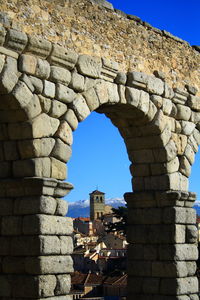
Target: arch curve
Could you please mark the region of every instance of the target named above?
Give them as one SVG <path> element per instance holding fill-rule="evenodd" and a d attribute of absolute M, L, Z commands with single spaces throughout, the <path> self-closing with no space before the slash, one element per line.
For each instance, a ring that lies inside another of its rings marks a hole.
<path fill-rule="evenodd" d="M 200 142 L 199 125 L 200 117 L 199 98 L 196 94 L 196 90 L 188 86 L 183 89 L 171 88 L 157 72 L 157 77 L 134 71 L 126 74 L 119 72 L 117 63 L 101 58 L 97 58 L 86 55 L 79 55 L 54 44 L 31 38 L 24 34 L 18 32 L 18 41 L 13 40 L 13 36 L 11 31 L 0 49 L 0 95 L 1 163 L 1 203 L 3 208 L 1 212 L 1 238 L 5 248 L 0 248 L 2 254 L 3 274 L 0 279 L 4 286 L 12 286 L 5 291 L 0 288 L 0 298 L 41 298 L 55 297 L 69 293 L 70 285 L 70 274 L 73 270 L 71 257 L 72 247 L 72 221 L 68 218 L 64 217 L 67 211 L 67 204 L 61 199 L 73 187 L 69 184 L 62 182 L 66 177 L 66 163 L 70 158 L 73 139 L 73 132 L 81 122 L 93 111 L 106 114 L 117 128 L 124 139 L 132 165 L 130 169 L 133 176 L 133 185 L 134 193 L 125 194 L 129 209 L 129 296 L 141 299 L 165 297 L 169 299 L 178 299 L 179 295 L 192 299 L 197 298 L 197 281 L 194 262 L 197 257 L 195 224 L 195 214 L 191 207 L 194 200 L 194 194 L 188 192 L 188 180 L 195 153 Z M 25 280 L 30 289 L 17 291 L 16 286 L 23 285 Z M 16 256 L 26 262 L 19 266 L 16 262 Z M 63 282 L 69 282 L 63 289 Z M 154 288 L 152 292 L 152 281 Z"/>

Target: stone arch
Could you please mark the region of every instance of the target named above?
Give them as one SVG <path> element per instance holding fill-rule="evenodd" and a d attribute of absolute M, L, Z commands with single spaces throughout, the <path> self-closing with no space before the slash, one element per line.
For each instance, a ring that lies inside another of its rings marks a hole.
<path fill-rule="evenodd" d="M 81 122 L 94 110 L 107 115 L 123 136 L 132 165 L 133 184 L 134 192 L 125 194 L 129 210 L 129 230 L 128 235 L 129 245 L 129 298 L 150 299 L 156 300 L 162 297 L 168 299 L 197 299 L 198 288 L 194 262 L 197 257 L 196 239 L 194 226 L 195 214 L 191 207 L 195 196 L 188 192 L 188 179 L 192 162 L 200 140 L 198 128 L 199 116 L 199 100 L 194 89 L 190 87 L 186 89 L 173 89 L 159 76 L 149 75 L 139 72 L 120 73 L 116 63 L 107 60 L 74 53 L 49 42 L 11 29 L 4 33 L 0 59 L 1 69 L 0 79 L 1 151 L 1 197 L 1 242 L 0 250 L 2 265 L 0 296 L 3 299 L 29 298 L 34 299 L 69 299 L 70 278 L 69 274 L 72 270 L 72 261 L 70 256 L 72 249 L 72 221 L 64 216 L 67 210 L 66 203 L 61 198 L 72 189 L 72 185 L 64 182 L 66 174 L 66 163 L 70 157 L 73 132 Z"/>

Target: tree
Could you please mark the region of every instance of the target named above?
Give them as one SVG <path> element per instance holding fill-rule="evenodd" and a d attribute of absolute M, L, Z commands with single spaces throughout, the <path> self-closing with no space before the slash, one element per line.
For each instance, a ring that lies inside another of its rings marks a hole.
<path fill-rule="evenodd" d="M 116 232 L 114 231 L 121 232 L 125 237 L 126 235 L 127 217 L 127 212 L 128 214 L 127 207 L 125 206 L 121 206 L 117 208 L 112 208 L 113 213 L 114 215 L 119 221 L 112 223 L 108 223 L 106 227 L 106 232 Z"/>

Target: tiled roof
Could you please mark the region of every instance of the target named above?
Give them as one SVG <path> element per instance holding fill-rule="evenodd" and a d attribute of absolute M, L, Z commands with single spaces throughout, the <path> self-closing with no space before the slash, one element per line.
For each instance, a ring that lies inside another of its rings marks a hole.
<path fill-rule="evenodd" d="M 92 195 L 104 195 L 106 194 L 102 192 L 97 190 L 94 190 L 94 191 L 89 194 Z"/>
<path fill-rule="evenodd" d="M 75 272 L 71 274 L 71 284 L 73 285 L 80 284 L 84 284 L 85 281 L 88 274 L 84 274 L 79 272 Z"/>
<path fill-rule="evenodd" d="M 87 281 L 86 279 L 85 285 L 99 285 L 103 284 L 103 282 L 105 278 L 105 276 L 98 274 L 99 275 L 90 273 L 88 276 Z"/>
<path fill-rule="evenodd" d="M 126 286 L 127 284 L 127 274 L 121 275 L 107 276 L 99 274 L 95 274 L 91 273 L 85 274 L 78 272 L 74 272 L 71 277 L 72 283 L 72 285 L 79 285 L 77 284 L 84 285 L 101 285 L 106 284 L 104 285 L 121 286 Z"/>
<path fill-rule="evenodd" d="M 91 221 L 90 220 L 90 218 L 88 217 L 78 217 L 73 220 L 79 220 L 87 222 Z"/>

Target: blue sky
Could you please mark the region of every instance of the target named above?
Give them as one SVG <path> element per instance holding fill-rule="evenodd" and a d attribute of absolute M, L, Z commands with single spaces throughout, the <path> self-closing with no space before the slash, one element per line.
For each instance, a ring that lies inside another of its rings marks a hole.
<path fill-rule="evenodd" d="M 74 190 L 68 195 L 66 199 L 71 202 L 84 199 L 88 199 L 88 194 L 96 188 L 106 193 L 106 198 L 123 197 L 124 192 L 132 191 L 131 184 L 131 178 L 129 170 L 130 165 L 123 140 L 118 131 L 104 115 L 93 112 L 84 122 L 80 123 L 78 128 L 74 133 L 73 153 L 71 159 L 68 164 L 68 176 L 67 181 L 71 182 L 74 186 Z M 155 0 L 151 1 L 147 0 L 139 1 L 126 1 L 110 0 L 113 6 L 127 13 L 135 15 L 148 22 L 157 28 L 164 29 L 181 38 L 187 41 L 192 45 L 200 45 L 200 0 L 175 0 L 161 1 Z M 190 190 L 200 195 L 200 183 L 198 171 L 200 163 L 200 155 L 197 154 L 190 178 Z"/>

